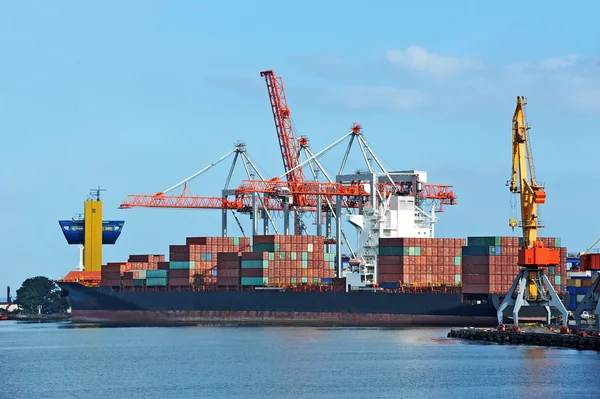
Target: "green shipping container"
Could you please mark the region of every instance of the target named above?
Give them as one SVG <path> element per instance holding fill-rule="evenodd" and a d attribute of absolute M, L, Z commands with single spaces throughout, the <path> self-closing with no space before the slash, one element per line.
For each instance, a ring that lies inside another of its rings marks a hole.
<path fill-rule="evenodd" d="M 404 255 L 404 251 L 406 247 L 379 247 L 379 255 L 388 256 L 400 256 Z"/>
<path fill-rule="evenodd" d="M 269 261 L 267 260 L 242 260 L 241 264 L 241 268 L 244 269 L 257 269 L 261 268 L 265 269 L 269 267 Z"/>
<path fill-rule="evenodd" d="M 275 252 L 279 250 L 279 244 L 254 244 L 252 247 L 252 251 L 255 252 Z"/>
<path fill-rule="evenodd" d="M 301 263 L 301 267 L 305 269 L 308 268 L 308 260 L 302 260 Z"/>
<path fill-rule="evenodd" d="M 234 237 L 233 240 L 233 244 L 237 246 L 238 244 L 239 246 L 239 237 Z"/>
<path fill-rule="evenodd" d="M 151 278 L 147 278 L 146 280 L 146 284 L 148 287 L 155 286 L 166 286 L 167 284 L 167 278 L 159 277 L 155 277 Z"/>
<path fill-rule="evenodd" d="M 291 260 L 297 260 L 297 253 L 295 252 L 291 252 L 290 254 Z"/>
<path fill-rule="evenodd" d="M 205 261 L 207 260 L 206 257 L 206 253 L 201 253 L 201 261 Z"/>
<path fill-rule="evenodd" d="M 461 280 L 461 275 L 459 274 L 455 274 L 455 284 L 460 284 Z"/>
<path fill-rule="evenodd" d="M 268 260 L 275 260 L 275 253 L 273 252 L 269 252 L 268 255 Z"/>
<path fill-rule="evenodd" d="M 308 283 L 308 277 L 302 277 L 302 283 Z"/>
<path fill-rule="evenodd" d="M 562 276 L 558 275 L 554 277 L 554 284 L 558 286 L 561 285 L 561 277 Z"/>
<path fill-rule="evenodd" d="M 501 244 L 501 237 L 499 236 L 488 236 L 486 237 L 467 237 L 467 246 L 500 246 Z"/>
<path fill-rule="evenodd" d="M 454 262 L 455 266 L 460 266 L 461 264 L 461 256 L 455 256 Z"/>
<path fill-rule="evenodd" d="M 280 254 L 279 258 L 281 259 L 279 260 L 285 260 L 286 258 L 286 254 L 287 253 L 283 252 L 278 253 Z"/>
<path fill-rule="evenodd" d="M 294 284 L 296 284 L 296 277 L 292 277 L 291 279 L 291 283 Z"/>
<path fill-rule="evenodd" d="M 554 266 L 550 266 L 549 268 L 548 266 L 548 274 L 551 275 L 555 275 L 555 268 Z"/>
<path fill-rule="evenodd" d="M 146 273 L 146 277 L 148 281 L 151 278 L 165 278 L 165 280 L 168 276 L 168 270 L 147 270 Z"/>
<path fill-rule="evenodd" d="M 258 286 L 267 285 L 268 283 L 268 277 L 242 277 L 241 280 L 241 285 L 244 286 Z"/>
<path fill-rule="evenodd" d="M 187 269 L 192 270 L 190 269 L 195 269 L 195 262 L 193 261 L 170 261 L 169 264 L 169 268 L 172 269 L 176 270 Z M 152 277 L 163 277 L 162 275 L 160 276 L 149 276 Z"/>
<path fill-rule="evenodd" d="M 144 284 L 145 279 L 134 279 L 133 282 L 133 286 L 136 287 L 142 287 Z"/>
<path fill-rule="evenodd" d="M 559 238 L 555 238 L 555 248 L 560 248 L 561 246 L 561 239 Z"/>
<path fill-rule="evenodd" d="M 415 256 L 420 256 L 421 254 L 421 248 L 419 247 L 415 247 Z"/>
<path fill-rule="evenodd" d="M 302 252 L 302 256 L 301 254 L 302 258 L 301 257 L 302 261 L 307 261 L 308 259 L 308 252 Z"/>

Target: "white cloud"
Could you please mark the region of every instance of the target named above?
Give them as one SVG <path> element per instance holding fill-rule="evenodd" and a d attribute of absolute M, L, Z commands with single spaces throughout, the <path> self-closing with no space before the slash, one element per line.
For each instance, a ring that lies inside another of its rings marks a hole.
<path fill-rule="evenodd" d="M 580 59 L 576 54 L 571 54 L 563 57 L 550 58 L 544 61 L 540 64 L 543 68 L 548 69 L 559 69 L 564 68 L 570 66 L 574 64 Z"/>
<path fill-rule="evenodd" d="M 365 86 L 349 86 L 341 88 L 329 90 L 329 96 L 331 100 L 338 102 L 347 107 L 354 109 L 363 109 L 368 108 L 385 109 L 404 112 L 410 111 L 427 103 L 427 95 L 423 92 L 418 90 L 402 89 L 397 89 L 386 86 L 377 86 L 373 87 Z"/>
<path fill-rule="evenodd" d="M 506 106 L 507 101 L 512 102 L 517 95 L 526 95 L 535 103 L 554 109 L 572 111 L 578 114 L 597 114 L 600 110 L 600 57 L 595 58 L 572 54 L 549 57 L 540 61 L 514 62 L 496 66 L 475 61 L 469 58 L 462 59 L 430 53 L 419 47 L 414 46 L 404 51 L 391 50 L 386 52 L 387 61 L 432 76 L 448 78 L 442 81 L 435 79 L 417 79 L 407 74 L 371 75 L 373 85 L 366 85 L 334 87 L 328 89 L 326 99 L 352 109 L 383 109 L 395 112 L 411 112 L 425 107 L 444 116 L 457 115 L 467 107 L 480 110 L 493 109 L 498 106 Z M 347 79 L 356 80 L 357 76 L 353 73 Z M 468 69 L 469 74 L 458 73 Z"/>
<path fill-rule="evenodd" d="M 535 93 L 537 97 L 546 99 L 546 101 L 584 113 L 594 113 L 600 111 L 600 82 L 597 78 L 600 74 L 600 65 L 597 58 L 588 58 L 573 54 L 551 58 L 535 63 L 527 62 L 511 64 L 505 68 L 505 77 L 497 83 L 507 87 L 517 87 L 522 90 L 526 89 Z"/>
<path fill-rule="evenodd" d="M 479 63 L 473 59 L 439 55 L 435 53 L 429 52 L 424 48 L 419 46 L 412 46 L 404 50 L 387 50 L 385 56 L 389 63 L 417 71 L 424 74 L 436 77 L 449 77 L 458 74 L 460 71 L 477 67 Z"/>

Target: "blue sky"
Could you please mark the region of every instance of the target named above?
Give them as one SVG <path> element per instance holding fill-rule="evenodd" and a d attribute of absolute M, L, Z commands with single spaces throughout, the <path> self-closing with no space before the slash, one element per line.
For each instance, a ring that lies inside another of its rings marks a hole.
<path fill-rule="evenodd" d="M 224 2 L 109 1 L 99 2 L 58 1 L 52 2 L 3 2 L 0 6 L 0 143 L 1 210 L 5 228 L 0 245 L 0 286 L 11 285 L 14 291 L 25 278 L 41 274 L 58 279 L 78 263 L 77 247 L 68 247 L 56 221 L 81 212 L 90 187 L 104 186 L 105 218 L 127 220 L 118 245 L 104 248 L 104 261 L 119 261 L 131 253 L 167 253 L 169 244 L 183 243 L 186 236 L 219 234 L 220 212 L 200 210 L 116 209 L 128 193 L 158 193 L 227 153 L 238 139 L 246 141 L 249 153 L 267 176 L 280 176 L 282 164 L 261 70 L 273 69 L 283 77 L 297 132 L 309 136 L 316 152 L 346 133 L 354 121 L 363 124 L 366 139 L 389 168 L 427 170 L 430 183 L 452 184 L 461 202 L 440 215 L 437 236 L 509 235 L 510 195 L 504 184 L 510 176 L 510 123 L 517 95 L 526 95 L 537 178 L 547 184 L 548 202 L 543 211 L 547 236 L 561 237 L 571 251 L 581 251 L 598 239 L 593 199 L 598 194 L 596 168 L 600 114 L 600 45 L 595 17 L 600 11 L 600 3 L 582 0 L 577 7 L 539 1 L 494 3 L 470 1 L 436 2 L 344 2 L 344 6 L 331 2 L 306 1 L 293 5 L 278 1 L 240 2 L 234 6 Z M 194 194 L 219 196 L 230 162 L 226 162 L 189 185 Z M 333 176 L 339 165 L 344 147 L 338 147 L 323 159 Z M 359 153 L 354 153 L 349 169 L 363 167 Z"/>

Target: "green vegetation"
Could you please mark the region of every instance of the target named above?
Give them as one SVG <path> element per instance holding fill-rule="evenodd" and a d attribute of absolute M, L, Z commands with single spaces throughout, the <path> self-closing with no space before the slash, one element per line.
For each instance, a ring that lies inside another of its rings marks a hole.
<path fill-rule="evenodd" d="M 17 291 L 17 297 L 15 302 L 22 308 L 22 312 L 26 314 L 50 314 L 65 313 L 69 306 L 65 298 L 60 296 L 60 289 L 53 280 L 46 278 L 48 277 L 38 276 L 37 277 L 29 278 L 24 281 L 21 287 Z"/>

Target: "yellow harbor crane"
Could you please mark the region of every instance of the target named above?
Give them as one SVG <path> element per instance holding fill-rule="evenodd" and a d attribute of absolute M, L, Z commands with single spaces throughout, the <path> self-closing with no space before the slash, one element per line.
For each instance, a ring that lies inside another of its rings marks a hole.
<path fill-rule="evenodd" d="M 559 250 L 544 247 L 543 243 L 538 237 L 538 229 L 544 227 L 538 219 L 538 205 L 545 204 L 546 194 L 543 186 L 538 184 L 536 180 L 532 154 L 529 137 L 530 126 L 527 124 L 525 107 L 527 103 L 525 97 L 517 96 L 517 103 L 512 122 L 512 168 L 511 179 L 509 183 L 510 191 L 520 195 L 521 221 L 509 219 L 509 226 L 513 228 L 520 226 L 523 234 L 521 247 L 518 254 L 518 265 L 522 267 L 498 309 L 498 324 L 503 325 L 503 311 L 509 306 L 513 306 L 513 316 L 514 324 L 518 326 L 518 313 L 522 306 L 542 306 L 546 309 L 548 325 L 551 320 L 551 307 L 558 309 L 562 314 L 562 322 L 566 327 L 568 320 L 568 312 L 549 280 L 544 271 L 545 267 L 559 265 Z"/>

